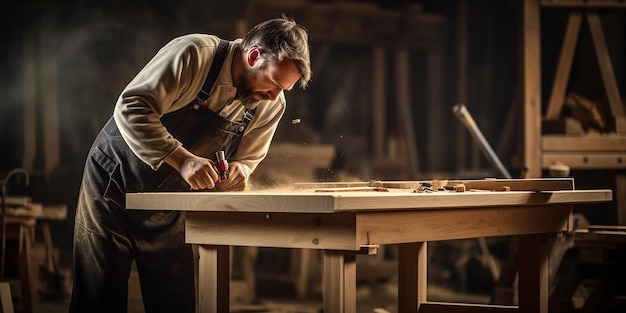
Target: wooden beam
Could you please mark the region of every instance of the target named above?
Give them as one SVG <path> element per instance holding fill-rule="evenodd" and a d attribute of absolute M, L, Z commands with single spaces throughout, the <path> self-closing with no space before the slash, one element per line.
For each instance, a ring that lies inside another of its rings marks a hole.
<path fill-rule="evenodd" d="M 620 96 L 609 52 L 607 47 L 605 38 L 600 19 L 597 12 L 591 12 L 586 14 L 594 46 L 606 96 L 613 116 L 616 120 L 615 125 L 617 133 L 626 133 L 626 122 L 624 119 L 624 110 Z"/>
<path fill-rule="evenodd" d="M 554 81 L 546 115 L 546 120 L 553 120 L 559 118 L 563 104 L 565 96 L 567 84 L 569 80 L 571 67 L 576 48 L 582 17 L 582 13 L 578 12 L 571 12 L 569 15 L 565 34 L 562 45 L 559 59 L 557 69 L 555 73 Z"/>
<path fill-rule="evenodd" d="M 523 88 L 522 87 L 523 106 L 522 104 L 523 128 L 523 151 L 522 160 L 523 164 L 522 173 L 523 178 L 541 177 L 541 90 L 540 41 L 540 15 L 539 0 L 522 0 L 522 25 L 520 29 L 522 41 L 522 67 L 521 71 Z"/>
<path fill-rule="evenodd" d="M 588 152 L 571 152 L 553 153 L 549 152 L 542 155 L 542 166 L 547 169 L 553 164 L 560 162 L 567 165 L 572 169 L 601 170 L 613 170 L 626 169 L 626 153 L 608 153 L 604 152 L 600 153 Z"/>
<path fill-rule="evenodd" d="M 268 245 L 275 247 L 292 248 L 351 250 L 358 251 L 360 247 L 356 242 L 354 234 L 355 228 L 355 217 L 351 214 L 287 214 L 275 213 L 271 214 L 236 212 L 186 212 L 186 242 L 198 244 L 223 244 L 235 246 L 255 246 L 262 247 Z M 202 238 L 211 238 L 210 243 Z"/>
<path fill-rule="evenodd" d="M 520 207 L 501 209 L 496 208 L 474 209 L 470 210 L 458 209 L 440 210 L 435 214 L 427 210 L 386 213 L 373 212 L 358 215 L 357 242 L 378 244 L 382 245 L 403 242 L 430 241 L 516 235 L 527 233 L 556 232 L 567 231 L 572 227 L 568 223 L 572 205 Z M 442 234 L 439 229 L 447 229 L 446 233 Z"/>
<path fill-rule="evenodd" d="M 544 135 L 542 138 L 542 150 L 545 152 L 583 152 L 587 153 L 600 152 L 626 152 L 626 136 L 622 135 L 597 135 L 575 136 L 551 135 Z"/>

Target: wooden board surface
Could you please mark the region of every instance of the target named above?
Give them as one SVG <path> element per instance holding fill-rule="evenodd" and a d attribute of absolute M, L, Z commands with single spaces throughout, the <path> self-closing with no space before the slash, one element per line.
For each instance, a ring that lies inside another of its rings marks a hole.
<path fill-rule="evenodd" d="M 402 192 L 325 192 L 269 191 L 247 192 L 193 192 L 133 193 L 127 194 L 126 205 L 128 209 L 151 210 L 210 211 L 223 212 L 281 212 L 324 213 L 370 211 L 427 209 L 467 207 L 523 206 L 527 205 L 566 204 L 608 202 L 612 200 L 612 191 L 607 189 L 597 190 L 569 190 L 536 192 L 530 191 L 492 192 L 487 191 L 469 192 L 440 192 L 426 193 Z"/>

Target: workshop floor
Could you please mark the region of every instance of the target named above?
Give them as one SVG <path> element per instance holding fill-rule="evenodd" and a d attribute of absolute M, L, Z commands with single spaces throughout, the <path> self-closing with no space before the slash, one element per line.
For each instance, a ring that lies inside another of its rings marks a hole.
<path fill-rule="evenodd" d="M 231 312 L 236 313 L 264 312 L 271 313 L 322 313 L 322 299 L 317 295 L 306 301 L 299 301 L 293 295 L 281 296 L 274 296 L 260 298 L 255 304 L 246 304 L 238 302 L 231 303 Z M 357 313 L 397 313 L 397 290 L 395 282 L 362 282 L 357 284 Z M 437 286 L 428 286 L 428 299 L 434 301 L 442 301 L 476 303 L 487 303 L 489 296 L 460 293 Z M 69 299 L 50 301 L 43 301 L 39 299 L 33 304 L 34 308 L 33 313 L 68 313 Z M 137 283 L 131 275 L 128 309 L 128 313 L 144 313 L 143 304 Z M 16 313 L 20 312 L 20 307 L 18 303 L 15 308 Z"/>
<path fill-rule="evenodd" d="M 322 301 L 319 288 L 319 282 L 312 282 L 311 286 L 310 295 L 306 301 L 298 300 L 292 283 L 285 282 L 285 279 L 272 279 L 273 275 L 257 277 L 257 295 L 258 299 L 254 304 L 231 301 L 231 312 L 236 313 L 262 312 L 273 313 L 322 313 Z M 397 286 L 393 275 L 394 267 L 388 267 L 388 263 L 377 263 L 371 268 L 367 262 L 361 262 L 359 266 L 361 270 L 359 275 L 360 279 L 357 283 L 357 313 L 397 313 Z M 488 295 L 459 293 L 433 284 L 428 286 L 428 299 L 433 301 L 461 302 L 470 303 L 486 303 L 490 300 Z M 128 313 L 144 313 L 137 273 L 133 271 L 129 280 L 129 294 Z M 35 300 L 33 313 L 68 313 L 69 299 L 65 299 L 52 301 Z M 66 279 L 65 285 L 67 290 L 71 290 L 70 273 L 64 271 L 63 275 Z M 16 313 L 20 312 L 19 302 L 14 309 Z M 365 258 L 358 261 L 369 259 Z"/>
<path fill-rule="evenodd" d="M 299 301 L 293 298 L 281 298 L 275 297 L 273 298 L 261 299 L 258 304 L 253 304 L 231 303 L 231 312 L 236 313 L 262 312 L 273 313 L 322 313 L 322 304 L 321 299 L 315 300 Z M 390 283 L 377 283 L 364 286 L 359 286 L 357 290 L 357 313 L 397 313 L 396 298 L 396 290 Z M 454 299 L 476 303 L 484 302 L 488 300 L 485 296 L 475 295 L 461 295 L 445 289 L 429 287 L 429 298 Z M 34 313 L 68 313 L 69 300 L 51 302 L 39 301 L 34 303 Z M 140 296 L 132 295 L 129 298 L 128 313 L 144 313 L 142 300 Z"/>

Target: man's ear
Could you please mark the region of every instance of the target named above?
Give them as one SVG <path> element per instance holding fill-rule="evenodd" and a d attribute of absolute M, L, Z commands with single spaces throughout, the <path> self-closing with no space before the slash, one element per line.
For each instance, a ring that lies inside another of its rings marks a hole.
<path fill-rule="evenodd" d="M 251 67 L 253 67 L 256 62 L 260 59 L 261 53 L 261 52 L 258 47 L 253 47 L 248 51 L 246 60 L 248 65 Z"/>

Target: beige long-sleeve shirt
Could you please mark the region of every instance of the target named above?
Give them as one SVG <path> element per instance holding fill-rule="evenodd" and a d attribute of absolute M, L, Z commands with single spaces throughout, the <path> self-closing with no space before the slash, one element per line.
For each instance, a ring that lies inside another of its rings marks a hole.
<path fill-rule="evenodd" d="M 191 102 L 201 89 L 210 68 L 219 40 L 216 36 L 200 34 L 191 34 L 176 38 L 160 49 L 157 53 L 126 87 L 118 98 L 113 115 L 120 132 L 130 148 L 140 159 L 156 170 L 162 165 L 164 159 L 182 144 L 170 135 L 160 121 L 162 115 L 182 108 Z M 239 146 L 229 161 L 239 163 L 247 177 L 265 157 L 277 126 L 286 108 L 285 98 L 282 91 L 276 100 L 262 100 L 251 105 L 256 108 L 255 116 L 245 131 Z M 219 75 L 206 103 L 210 109 L 231 121 L 241 120 L 245 108 L 239 100 L 235 100 L 237 89 L 233 85 L 231 70 L 234 48 L 242 43 L 240 38 L 231 44 Z"/>

